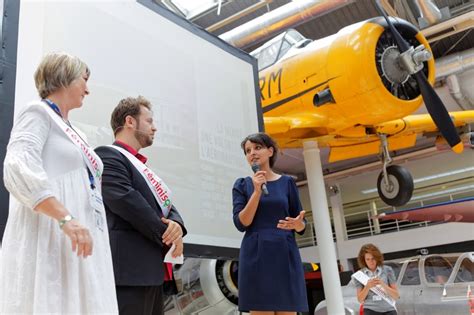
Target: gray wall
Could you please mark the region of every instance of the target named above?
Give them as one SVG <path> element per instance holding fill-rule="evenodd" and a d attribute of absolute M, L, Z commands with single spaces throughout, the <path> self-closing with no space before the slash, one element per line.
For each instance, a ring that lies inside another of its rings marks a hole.
<path fill-rule="evenodd" d="M 20 1 L 16 0 L 4 0 L 3 4 L 1 36 L 2 36 L 2 44 L 0 50 L 0 162 L 0 176 L 3 180 L 3 163 L 13 121 L 15 89 L 17 57 L 18 27 L 19 11 Z M 9 199 L 9 195 L 4 187 L 2 179 L 2 184 L 0 184 L 0 238 L 3 238 L 3 234 L 8 214 Z"/>

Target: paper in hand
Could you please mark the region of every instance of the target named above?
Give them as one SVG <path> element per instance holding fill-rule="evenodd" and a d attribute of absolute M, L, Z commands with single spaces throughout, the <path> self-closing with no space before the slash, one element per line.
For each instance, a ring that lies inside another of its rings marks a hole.
<path fill-rule="evenodd" d="M 372 287 L 370 290 L 383 299 L 388 303 L 394 307 L 395 307 L 395 303 L 396 303 L 394 299 L 380 287 L 376 286 L 377 287 Z M 365 286 L 370 279 L 367 275 L 360 270 L 350 276 L 355 279 L 361 283 Z"/>
<path fill-rule="evenodd" d="M 172 257 L 172 254 L 176 246 L 174 243 L 168 251 L 164 258 L 164 262 L 166 263 L 179 264 L 183 264 L 184 260 L 184 258 L 183 254 L 177 257 Z"/>

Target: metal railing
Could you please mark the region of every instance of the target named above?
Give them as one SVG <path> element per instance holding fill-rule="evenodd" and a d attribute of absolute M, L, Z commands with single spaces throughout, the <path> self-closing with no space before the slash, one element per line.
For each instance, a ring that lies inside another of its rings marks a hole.
<path fill-rule="evenodd" d="M 419 222 L 413 222 L 406 220 L 388 220 L 379 222 L 380 229 L 380 233 L 374 228 L 374 220 L 371 208 L 371 202 L 380 202 L 379 198 L 378 199 L 366 200 L 361 203 L 357 203 L 344 207 L 347 237 L 349 239 L 372 236 L 380 234 L 398 232 L 409 229 L 425 227 L 438 224 L 442 224 L 446 222 L 431 222 L 427 221 Z M 383 212 L 410 209 L 416 208 L 448 201 L 453 201 L 469 197 L 474 197 L 474 190 L 473 188 L 462 191 L 455 191 L 450 193 L 431 196 L 422 193 L 418 196 L 428 196 L 424 198 L 418 198 L 414 195 L 413 201 L 402 207 L 397 208 L 388 206 L 378 207 L 377 211 L 379 214 Z M 307 213 L 307 226 L 304 235 L 297 235 L 297 243 L 299 247 L 317 246 L 317 242 L 315 233 L 313 220 L 311 212 Z M 334 242 L 336 240 L 331 210 L 330 211 Z"/>

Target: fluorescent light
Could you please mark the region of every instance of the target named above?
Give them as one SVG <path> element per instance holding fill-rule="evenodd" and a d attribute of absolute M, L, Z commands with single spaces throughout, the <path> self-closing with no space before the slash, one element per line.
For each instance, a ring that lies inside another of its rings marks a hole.
<path fill-rule="evenodd" d="M 466 167 L 468 168 L 464 168 L 451 171 L 438 174 L 429 176 L 422 177 L 420 178 L 414 179 L 414 183 L 418 183 L 435 179 L 458 174 L 471 171 L 474 171 L 474 167 Z M 377 188 L 371 188 L 373 189 L 369 189 L 363 190 L 360 192 L 363 194 L 368 194 L 372 193 L 377 192 Z"/>
<path fill-rule="evenodd" d="M 444 177 L 458 174 L 471 171 L 474 171 L 474 167 L 466 167 L 468 168 L 459 169 L 447 172 L 434 175 L 430 176 L 423 177 L 418 179 L 414 179 L 414 183 L 417 183 L 434 179 Z"/>
<path fill-rule="evenodd" d="M 364 194 L 368 194 L 372 193 L 377 192 L 377 188 L 371 188 L 373 189 L 368 189 L 360 191 Z"/>
<path fill-rule="evenodd" d="M 436 192 L 430 193 L 425 194 L 416 196 L 412 198 L 411 197 L 411 201 L 425 198 L 430 197 L 437 196 L 443 194 L 447 194 L 462 191 L 472 189 L 474 189 L 474 185 L 467 185 L 459 187 Z"/>

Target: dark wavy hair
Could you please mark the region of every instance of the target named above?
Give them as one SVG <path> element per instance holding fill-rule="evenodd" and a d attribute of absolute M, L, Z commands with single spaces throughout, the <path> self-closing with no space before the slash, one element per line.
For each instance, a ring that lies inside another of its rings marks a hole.
<path fill-rule="evenodd" d="M 367 268 L 367 266 L 365 260 L 365 254 L 368 253 L 372 255 L 375 259 L 377 264 L 377 266 L 382 266 L 384 261 L 383 255 L 379 249 L 378 248 L 378 247 L 373 244 L 369 243 L 362 246 L 360 249 L 357 260 L 360 268 Z"/>
<path fill-rule="evenodd" d="M 252 134 L 243 139 L 241 143 L 241 147 L 243 150 L 245 156 L 246 154 L 245 149 L 245 145 L 247 141 L 249 141 L 256 144 L 259 144 L 267 148 L 273 148 L 273 154 L 269 159 L 269 163 L 272 168 L 274 164 L 275 163 L 277 158 L 278 148 L 276 142 L 268 135 L 265 133 L 261 132 L 259 133 Z"/>

